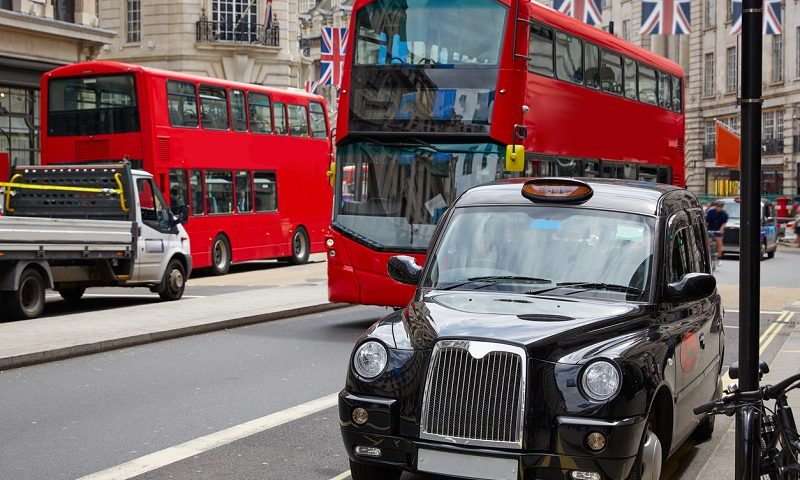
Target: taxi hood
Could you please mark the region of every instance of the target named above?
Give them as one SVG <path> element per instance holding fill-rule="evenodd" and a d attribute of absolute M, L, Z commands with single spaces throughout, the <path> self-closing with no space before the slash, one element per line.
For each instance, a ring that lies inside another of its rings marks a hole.
<path fill-rule="evenodd" d="M 647 306 L 639 304 L 550 297 L 538 297 L 516 294 L 463 292 L 434 292 L 414 300 L 402 311 L 402 321 L 393 324 L 393 334 L 397 349 L 432 349 L 437 340 L 445 338 L 468 338 L 516 344 L 525 347 L 533 358 L 549 360 L 553 349 L 569 348 L 568 344 L 584 345 L 590 336 L 602 337 L 609 334 L 618 335 L 629 328 L 634 328 L 645 319 Z"/>

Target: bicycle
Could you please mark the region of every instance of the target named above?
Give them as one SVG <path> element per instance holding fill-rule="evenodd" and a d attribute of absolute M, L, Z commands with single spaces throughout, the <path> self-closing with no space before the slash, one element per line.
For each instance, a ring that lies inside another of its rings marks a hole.
<path fill-rule="evenodd" d="M 693 409 L 695 415 L 706 414 L 713 415 L 724 414 L 730 416 L 737 414 L 737 445 L 736 472 L 742 472 L 741 480 L 767 479 L 772 480 L 800 480 L 800 464 L 797 459 L 800 454 L 800 440 L 792 411 L 788 405 L 787 396 L 788 392 L 800 387 L 800 372 L 774 385 L 764 385 L 753 391 L 739 391 L 737 385 L 731 385 L 721 399 L 703 404 Z M 731 379 L 738 379 L 738 368 L 735 362 L 728 371 Z M 759 369 L 759 379 L 770 370 L 765 362 L 761 362 Z M 770 400 L 775 400 L 774 409 L 769 409 L 764 403 Z"/>
<path fill-rule="evenodd" d="M 720 262 L 721 252 L 718 252 L 718 245 L 715 239 L 720 235 L 719 232 L 713 231 L 707 231 L 707 241 L 709 248 L 710 257 L 711 265 L 711 273 L 713 274 L 718 267 Z"/>

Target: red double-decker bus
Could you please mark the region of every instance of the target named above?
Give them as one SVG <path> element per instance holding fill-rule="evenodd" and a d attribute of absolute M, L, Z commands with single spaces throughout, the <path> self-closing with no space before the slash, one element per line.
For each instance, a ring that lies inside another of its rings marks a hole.
<path fill-rule="evenodd" d="M 186 228 L 190 236 L 194 267 L 210 267 L 215 274 L 225 274 L 232 262 L 281 257 L 293 263 L 305 263 L 310 253 L 324 251 L 324 238 L 330 219 L 332 190 L 326 177 L 331 155 L 330 129 L 322 96 L 189 75 L 115 62 L 86 62 L 58 68 L 43 75 L 41 85 L 42 108 L 41 119 L 42 164 L 117 162 L 126 157 L 134 166 L 152 172 L 163 192 L 168 192 L 173 212 L 187 216 Z"/>
<path fill-rule="evenodd" d="M 536 176 L 593 176 L 684 184 L 684 154 L 683 71 L 677 64 L 537 3 L 518 0 L 406 0 L 356 0 L 352 13 L 344 75 L 338 110 L 336 180 L 331 234 L 327 241 L 329 293 L 330 300 L 401 307 L 408 302 L 413 290 L 393 282 L 386 274 L 387 258 L 400 253 L 413 255 L 421 262 L 439 217 L 462 191 L 479 183 L 521 174 Z"/>

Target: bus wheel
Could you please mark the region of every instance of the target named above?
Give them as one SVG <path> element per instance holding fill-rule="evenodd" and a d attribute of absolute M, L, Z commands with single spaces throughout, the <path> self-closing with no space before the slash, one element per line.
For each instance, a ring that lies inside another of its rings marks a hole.
<path fill-rule="evenodd" d="M 4 292 L 5 298 L 5 307 L 8 309 L 11 319 L 31 319 L 37 317 L 42 313 L 45 303 L 45 284 L 41 274 L 35 268 L 27 268 L 22 274 L 19 281 L 19 288 L 15 291 Z"/>
<path fill-rule="evenodd" d="M 175 301 L 181 298 L 185 290 L 186 282 L 185 270 L 180 260 L 173 258 L 168 265 L 158 291 L 160 298 L 165 301 Z"/>
<path fill-rule="evenodd" d="M 223 234 L 219 234 L 215 238 L 212 244 L 211 253 L 211 257 L 212 263 L 211 270 L 214 275 L 225 275 L 229 270 L 231 262 L 231 248 L 227 239 Z"/>
<path fill-rule="evenodd" d="M 293 265 L 305 264 L 308 260 L 310 252 L 310 244 L 308 235 L 304 227 L 298 227 L 295 231 L 292 238 L 292 256 L 288 257 L 289 263 Z"/>
<path fill-rule="evenodd" d="M 85 292 L 86 288 L 84 287 L 70 287 L 66 288 L 62 288 L 58 290 L 61 297 L 65 300 L 70 303 L 74 303 L 79 301 L 82 297 Z"/>

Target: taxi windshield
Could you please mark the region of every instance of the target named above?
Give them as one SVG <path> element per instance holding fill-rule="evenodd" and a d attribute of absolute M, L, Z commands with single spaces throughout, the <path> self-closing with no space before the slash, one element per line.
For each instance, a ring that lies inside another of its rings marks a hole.
<path fill-rule="evenodd" d="M 650 281 L 653 258 L 655 219 L 647 216 L 569 207 L 505 206 L 501 207 L 463 207 L 454 212 L 430 261 L 432 265 L 422 287 L 450 290 L 475 290 L 556 295 L 645 302 L 649 299 Z"/>

